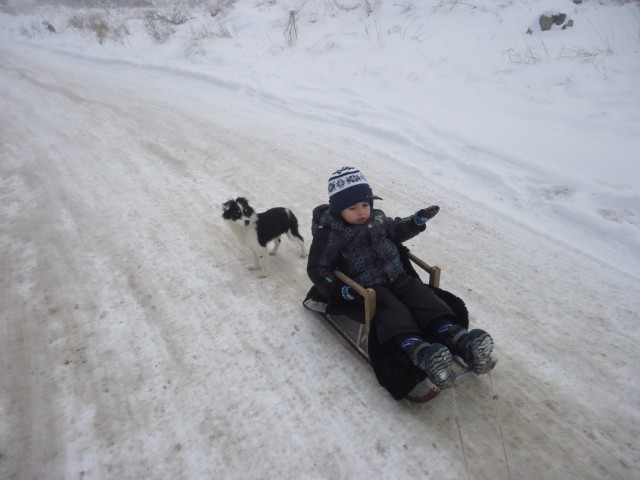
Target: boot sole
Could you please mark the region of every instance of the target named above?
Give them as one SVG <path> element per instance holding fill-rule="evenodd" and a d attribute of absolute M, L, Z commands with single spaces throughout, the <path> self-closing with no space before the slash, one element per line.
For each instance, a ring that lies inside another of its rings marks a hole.
<path fill-rule="evenodd" d="M 489 372 L 495 365 L 496 362 L 490 357 L 493 350 L 494 344 L 492 337 L 487 332 L 482 332 L 480 335 L 470 340 L 469 350 L 474 360 L 470 366 L 474 372 L 479 375 Z"/>
<path fill-rule="evenodd" d="M 453 359 L 450 351 L 445 346 L 435 344 L 431 345 L 425 344 L 422 348 L 418 347 L 418 349 L 415 353 L 416 361 L 416 365 L 427 374 L 432 383 L 439 388 L 447 388 L 451 386 L 455 380 L 455 374 L 452 368 Z M 421 357 L 419 354 L 420 350 L 427 350 Z"/>

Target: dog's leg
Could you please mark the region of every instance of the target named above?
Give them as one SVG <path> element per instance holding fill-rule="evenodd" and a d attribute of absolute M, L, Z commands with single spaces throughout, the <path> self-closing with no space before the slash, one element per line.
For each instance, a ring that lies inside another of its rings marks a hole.
<path fill-rule="evenodd" d="M 300 234 L 298 228 L 298 221 L 294 214 L 289 210 L 288 214 L 290 222 L 290 229 L 287 233 L 289 239 L 293 240 L 299 243 L 301 250 L 301 257 L 305 259 L 308 255 L 303 238 Z"/>
<path fill-rule="evenodd" d="M 258 254 L 252 249 L 251 249 L 253 256 L 253 262 L 251 266 L 249 266 L 250 271 L 251 270 L 257 270 L 261 269 L 260 258 Z"/>
<path fill-rule="evenodd" d="M 289 239 L 299 244 L 299 245 L 301 249 L 301 254 L 300 256 L 305 259 L 308 255 L 304 241 L 300 238 L 291 234 L 291 233 L 287 232 L 287 235 Z"/>
<path fill-rule="evenodd" d="M 268 248 L 262 246 L 258 243 L 257 238 L 252 237 L 249 241 L 249 246 L 254 256 L 254 264 L 253 269 L 259 269 L 260 271 L 259 278 L 263 278 L 269 275 L 269 265 L 268 267 L 269 253 Z"/>
<path fill-rule="evenodd" d="M 253 262 L 249 269 L 252 270 L 262 270 L 262 263 L 261 258 L 264 254 L 264 249 L 251 234 L 249 236 L 245 238 L 246 245 L 251 252 L 252 252 Z"/>
<path fill-rule="evenodd" d="M 254 251 L 254 263 L 248 268 L 251 270 L 260 270 L 259 278 L 266 278 L 269 274 L 269 267 L 268 263 L 269 259 L 268 251 L 265 247 L 265 249 L 257 255 Z"/>
<path fill-rule="evenodd" d="M 269 253 L 271 255 L 276 255 L 281 243 L 281 239 L 280 237 L 276 237 L 278 238 L 274 239 L 274 245 L 272 249 Z"/>
<path fill-rule="evenodd" d="M 261 271 L 258 278 L 266 278 L 269 274 L 269 257 L 268 250 L 265 246 L 262 251 L 258 257 Z"/>

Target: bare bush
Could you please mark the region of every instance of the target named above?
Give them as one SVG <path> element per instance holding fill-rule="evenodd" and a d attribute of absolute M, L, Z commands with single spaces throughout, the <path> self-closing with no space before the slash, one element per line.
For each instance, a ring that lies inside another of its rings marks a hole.
<path fill-rule="evenodd" d="M 612 48 L 598 49 L 585 49 L 577 47 L 573 48 L 565 48 L 563 47 L 558 55 L 558 59 L 567 58 L 593 58 L 597 57 L 601 55 L 609 55 L 613 53 Z"/>
<path fill-rule="evenodd" d="M 520 64 L 536 64 L 543 60 L 543 58 L 549 59 L 549 54 L 545 45 L 544 42 L 540 42 L 537 46 L 533 47 L 527 43 L 523 48 L 519 49 L 510 48 L 502 53 L 507 56 L 510 62 Z M 542 55 L 542 50 L 545 55 Z"/>
<path fill-rule="evenodd" d="M 233 35 L 225 25 L 220 24 L 217 29 L 213 31 L 208 28 L 204 26 L 197 30 L 192 31 L 192 40 L 196 42 L 212 38 L 233 38 Z"/>
<path fill-rule="evenodd" d="M 30 39 L 34 38 L 40 34 L 41 27 L 37 22 L 33 22 L 28 26 L 23 24 L 20 28 L 20 35 Z"/>
<path fill-rule="evenodd" d="M 370 16 L 374 11 L 379 0 L 324 0 L 324 7 L 325 11 L 328 15 L 333 16 L 342 13 L 349 12 L 362 11 L 366 16 Z"/>
<path fill-rule="evenodd" d="M 556 53 L 551 54 L 548 50 L 544 42 L 541 42 L 533 46 L 527 44 L 522 48 L 518 49 L 510 48 L 502 53 L 508 57 L 510 62 L 520 64 L 535 64 L 545 60 L 554 60 L 580 58 L 595 58 L 602 55 L 608 55 L 614 53 L 610 46 L 605 46 L 598 48 L 587 49 L 578 47 L 571 48 L 563 47 Z"/>
<path fill-rule="evenodd" d="M 108 39 L 119 39 L 126 35 L 130 34 L 125 25 L 114 26 L 110 26 L 104 13 L 93 12 L 91 13 L 73 15 L 69 20 L 69 27 L 73 28 L 77 30 L 93 32 L 98 40 L 101 45 Z"/>
<path fill-rule="evenodd" d="M 367 16 L 369 16 L 373 13 L 374 9 L 373 5 L 371 4 L 369 0 L 365 0 L 365 7 Z"/>
<path fill-rule="evenodd" d="M 219 25 L 217 30 L 215 34 L 215 37 L 222 38 L 231 38 L 233 37 L 231 33 L 227 28 L 226 26 L 221 24 L 222 25 Z"/>
<path fill-rule="evenodd" d="M 145 28 L 148 34 L 158 43 L 163 43 L 176 32 L 176 27 L 184 24 L 188 21 L 188 17 L 184 10 L 178 6 L 175 6 L 169 13 L 153 11 L 148 11 L 145 16 Z"/>
<path fill-rule="evenodd" d="M 209 11 L 212 17 L 216 17 L 229 10 L 234 6 L 237 0 L 215 0 L 215 2 L 209 7 Z"/>
<path fill-rule="evenodd" d="M 336 0 L 330 0 L 325 6 L 330 7 L 339 11 L 347 12 L 352 11 L 358 10 L 362 5 L 357 1 L 347 2 Z M 365 0 L 365 8 L 370 8 L 369 2 Z"/>
<path fill-rule="evenodd" d="M 292 47 L 296 43 L 298 36 L 296 22 L 296 17 L 297 11 L 290 11 L 286 28 L 284 33 L 286 42 L 288 46 Z"/>
<path fill-rule="evenodd" d="M 174 10 L 168 14 L 163 14 L 152 11 L 148 12 L 145 18 L 146 18 L 147 22 L 155 22 L 163 24 L 167 24 L 176 26 L 181 25 L 187 22 L 188 18 L 186 14 L 180 9 L 174 7 Z"/>
<path fill-rule="evenodd" d="M 163 43 L 177 31 L 171 24 L 164 24 L 160 22 L 156 22 L 152 20 L 145 21 L 145 29 L 150 36 L 158 43 Z"/>
<path fill-rule="evenodd" d="M 461 0 L 441 0 L 440 5 L 439 3 L 438 7 L 443 7 L 447 6 L 451 9 L 452 9 L 457 5 L 463 5 L 471 8 L 474 9 L 478 8 L 477 6 L 470 3 L 464 2 L 459 1 Z"/>

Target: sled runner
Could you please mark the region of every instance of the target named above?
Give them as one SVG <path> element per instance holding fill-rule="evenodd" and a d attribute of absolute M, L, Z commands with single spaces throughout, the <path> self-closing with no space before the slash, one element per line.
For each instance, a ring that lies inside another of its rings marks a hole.
<path fill-rule="evenodd" d="M 379 383 L 386 388 L 396 400 L 405 398 L 411 401 L 421 403 L 429 401 L 439 394 L 440 389 L 431 383 L 426 374 L 412 364 L 407 355 L 394 345 L 382 346 L 378 344 L 375 328 L 371 328 L 375 316 L 376 304 L 376 292 L 370 288 L 365 288 L 340 271 L 335 271 L 336 277 L 357 292 L 361 297 L 358 301 L 346 302 L 330 302 L 313 286 L 302 303 L 305 307 L 321 314 L 331 327 L 364 359 L 372 365 Z M 468 312 L 462 300 L 453 294 L 439 288 L 441 269 L 436 266 L 431 266 L 414 255 L 403 245 L 398 245 L 405 268 L 412 276 L 419 277 L 413 265 L 428 273 L 429 279 L 428 284 L 453 310 L 461 327 L 468 328 Z M 454 370 L 457 379 L 472 371 L 459 357 L 454 356 Z"/>

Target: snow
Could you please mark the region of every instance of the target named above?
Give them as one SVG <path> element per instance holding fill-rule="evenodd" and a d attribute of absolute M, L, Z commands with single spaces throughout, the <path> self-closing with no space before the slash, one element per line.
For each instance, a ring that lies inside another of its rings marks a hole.
<path fill-rule="evenodd" d="M 5 2 L 0 8 L 0 213 L 1 277 L 0 478 L 308 478 L 631 479 L 640 476 L 640 390 L 637 380 L 640 298 L 640 14 L 638 2 L 465 1 L 241 0 L 162 3 L 146 8 L 64 6 L 53 2 Z M 378 384 L 370 368 L 301 302 L 310 285 L 296 244 L 285 240 L 265 280 L 248 269 L 252 259 L 222 222 L 220 204 L 243 194 L 260 210 L 284 204 L 298 215 L 303 236 L 309 241 L 311 209 L 327 200 L 326 181 L 332 171 L 347 164 L 363 170 L 388 215 L 404 216 L 434 203 L 442 210 L 408 246 L 420 257 L 443 268 L 442 286 L 465 298 L 474 324 L 493 333 L 499 365 L 489 376 L 465 378 L 427 405 L 396 402 Z M 575 22 L 572 28 L 525 33 L 542 13 L 560 10 Z M 185 12 L 187 23 L 175 26 L 149 21 L 148 11 L 167 16 Z M 295 10 L 297 38 L 286 26 Z"/>

